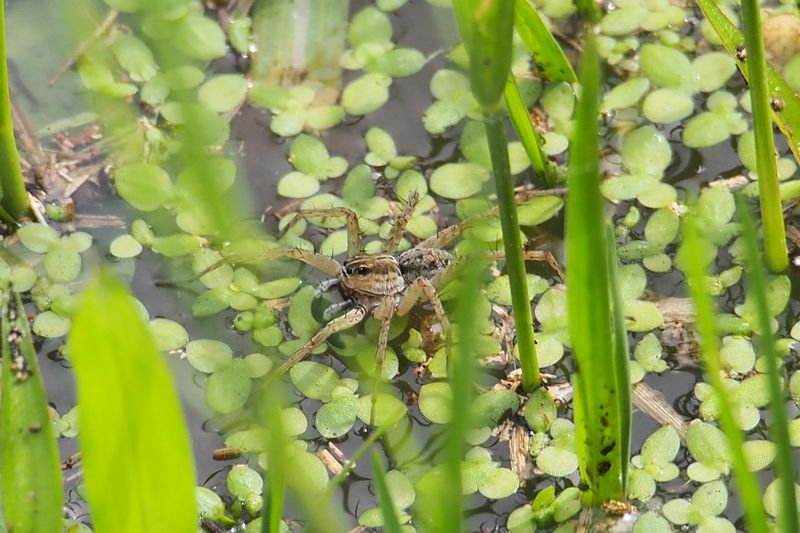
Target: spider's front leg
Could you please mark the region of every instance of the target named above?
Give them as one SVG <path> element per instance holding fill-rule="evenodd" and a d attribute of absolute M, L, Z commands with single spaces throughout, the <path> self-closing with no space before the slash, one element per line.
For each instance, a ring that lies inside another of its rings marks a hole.
<path fill-rule="evenodd" d="M 389 332 L 392 318 L 395 313 L 396 301 L 394 296 L 386 296 L 380 303 L 373 313 L 373 316 L 380 321 L 380 326 L 376 356 L 376 363 L 372 395 L 370 417 L 370 425 L 374 425 L 375 416 L 378 394 L 378 386 L 382 377 L 382 368 L 388 343 Z"/>
<path fill-rule="evenodd" d="M 343 315 L 333 320 L 327 324 L 310 339 L 305 345 L 282 364 L 274 373 L 275 376 L 280 376 L 284 374 L 296 364 L 309 355 L 313 350 L 324 342 L 332 335 L 338 332 L 353 327 L 365 319 L 367 312 L 363 306 L 355 306 Z"/>
<path fill-rule="evenodd" d="M 526 261 L 532 261 L 545 262 L 556 272 L 564 283 L 566 276 L 561 266 L 551 252 L 538 250 L 523 250 L 523 256 Z M 501 260 L 505 259 L 505 251 L 495 251 L 489 253 L 489 257 L 493 260 Z"/>
<path fill-rule="evenodd" d="M 408 201 L 406 206 L 400 215 L 395 221 L 389 238 L 386 242 L 385 249 L 385 253 L 391 254 L 394 253 L 399 245 L 406 227 L 419 200 L 419 196 L 416 192 L 412 192 L 409 196 Z"/>
<path fill-rule="evenodd" d="M 283 231 L 287 231 L 300 220 L 312 217 L 345 217 L 348 234 L 348 257 L 353 257 L 361 253 L 362 249 L 362 244 L 361 233 L 357 215 L 353 210 L 343 207 L 335 207 L 331 208 L 303 210 L 295 212 L 293 218 L 287 225 Z"/>
<path fill-rule="evenodd" d="M 319 270 L 332 277 L 338 277 L 341 272 L 342 267 L 337 261 L 330 257 L 320 254 L 297 248 L 276 247 L 251 255 L 240 255 L 236 254 L 228 256 L 208 267 L 196 275 L 193 279 L 199 278 L 226 264 L 245 263 L 249 263 L 272 260 L 284 257 L 292 258 L 305 263 Z"/>

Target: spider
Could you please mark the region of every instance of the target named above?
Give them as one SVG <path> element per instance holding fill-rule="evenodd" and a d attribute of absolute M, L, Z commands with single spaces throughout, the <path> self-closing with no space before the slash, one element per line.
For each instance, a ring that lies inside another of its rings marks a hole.
<path fill-rule="evenodd" d="M 365 320 L 370 315 L 380 322 L 376 359 L 376 376 L 380 373 L 387 346 L 390 322 L 393 316 L 405 316 L 416 305 L 426 300 L 431 304 L 442 329 L 446 342 L 449 338 L 450 325 L 437 291 L 454 278 L 462 261 L 445 248 L 461 235 L 466 229 L 497 215 L 497 208 L 467 219 L 456 225 L 450 226 L 406 251 L 398 253 L 397 249 L 419 197 L 412 193 L 405 208 L 397 218 L 382 253 L 364 254 L 357 214 L 349 208 L 341 207 L 297 211 L 285 231 L 301 220 L 311 217 L 343 217 L 346 221 L 348 237 L 347 257 L 341 264 L 332 257 L 296 248 L 276 247 L 250 257 L 231 256 L 211 266 L 195 277 L 200 277 L 225 263 L 261 261 L 287 257 L 301 261 L 328 275 L 330 279 L 319 284 L 318 294 L 338 284 L 344 301 L 329 308 L 325 314 L 327 319 L 338 311 L 345 310 L 343 314 L 331 320 L 274 372 L 276 377 L 284 374 L 334 334 L 353 327 Z M 524 254 L 526 260 L 545 261 L 563 278 L 563 272 L 552 254 L 546 251 L 526 250 Z M 487 252 L 487 259 L 504 259 L 503 251 Z"/>

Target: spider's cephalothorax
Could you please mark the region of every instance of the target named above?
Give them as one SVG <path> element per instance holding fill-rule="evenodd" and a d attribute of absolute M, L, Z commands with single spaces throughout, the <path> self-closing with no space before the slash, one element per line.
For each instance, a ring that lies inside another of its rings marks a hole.
<path fill-rule="evenodd" d="M 344 297 L 349 300 L 368 309 L 374 308 L 386 297 L 402 293 L 406 287 L 406 282 L 396 256 L 389 254 L 377 254 L 375 255 L 359 255 L 346 260 L 338 277 L 340 286 Z"/>

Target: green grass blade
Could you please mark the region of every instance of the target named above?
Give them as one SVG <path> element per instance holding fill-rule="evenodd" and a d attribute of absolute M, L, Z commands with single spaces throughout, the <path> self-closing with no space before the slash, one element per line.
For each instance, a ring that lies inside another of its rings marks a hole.
<path fill-rule="evenodd" d="M 515 13 L 515 29 L 527 47 L 537 65 L 544 73 L 547 78 L 553 81 L 561 81 L 572 82 L 576 81 L 576 76 L 568 59 L 548 28 L 544 23 L 539 14 L 529 0 L 516 0 Z"/>
<path fill-rule="evenodd" d="M 268 433 L 267 449 L 268 463 L 265 479 L 267 490 L 268 505 L 262 511 L 262 533 L 279 533 L 282 519 L 287 481 L 285 467 L 287 459 L 285 455 L 286 449 L 292 445 L 287 436 L 283 425 L 282 410 L 283 402 L 280 401 L 279 387 L 277 384 L 264 391 L 267 406 L 264 410 L 266 413 Z"/>
<path fill-rule="evenodd" d="M 533 123 L 527 108 L 520 93 L 518 85 L 513 74 L 509 74 L 504 91 L 504 99 L 508 113 L 517 134 L 530 160 L 536 175 L 541 177 L 546 186 L 551 187 L 555 184 L 550 171 L 547 157 L 543 150 L 543 140 Z"/>
<path fill-rule="evenodd" d="M 569 330 L 578 371 L 573 374 L 578 448 L 582 475 L 592 491 L 595 504 L 611 499 L 622 498 L 622 467 L 619 401 L 616 388 L 617 377 L 613 349 L 613 337 L 608 266 L 607 261 L 605 224 L 602 199 L 599 188 L 599 142 L 598 131 L 600 64 L 594 39 L 588 31 L 581 63 L 580 78 L 583 91 L 576 110 L 576 120 L 569 158 L 568 181 L 570 192 L 567 201 L 566 224 L 567 256 L 569 260 L 567 272 L 567 305 Z"/>
<path fill-rule="evenodd" d="M 14 136 L 9 90 L 5 38 L 5 25 L 4 6 L 0 3 L 0 195 L 2 208 L 15 220 L 19 220 L 29 212 L 29 205 L 27 193 L 24 183 Z"/>
<path fill-rule="evenodd" d="M 493 108 L 497 105 L 502 95 L 506 79 L 510 71 L 514 15 L 514 2 L 510 0 L 454 0 L 453 7 L 458 27 L 470 59 L 470 73 L 472 90 L 481 106 Z"/>
<path fill-rule="evenodd" d="M 767 266 L 773 272 L 783 272 L 788 266 L 788 258 L 783 217 L 778 178 L 766 75 L 766 60 L 760 18 L 760 8 L 756 0 L 742 0 L 742 11 L 747 54 L 747 67 L 749 75 L 750 96 L 753 122 L 762 223 Z"/>
<path fill-rule="evenodd" d="M 63 529 L 63 494 L 60 462 L 56 439 L 50 421 L 46 394 L 23 303 L 16 293 L 5 288 L 2 292 L 2 395 L 0 415 L 0 466 L 4 512 L 2 530 L 7 529 L 16 533 L 57 533 Z"/>
<path fill-rule="evenodd" d="M 380 507 L 383 520 L 383 530 L 387 533 L 401 533 L 402 529 L 391 495 L 388 488 L 382 462 L 377 452 L 373 452 L 372 457 L 372 464 L 376 494 Z"/>
<path fill-rule="evenodd" d="M 619 283 L 618 264 L 613 227 L 609 222 L 606 226 L 607 241 L 606 254 L 608 265 L 609 284 L 612 307 L 614 334 L 613 355 L 615 363 L 614 367 L 616 372 L 616 385 L 619 409 L 619 434 L 621 465 L 621 476 L 624 492 L 626 488 L 631 445 L 632 423 L 632 405 L 628 335 L 625 325 L 624 306 Z"/>
<path fill-rule="evenodd" d="M 798 512 L 795 495 L 795 471 L 792 458 L 794 452 L 790 443 L 784 390 L 781 385 L 780 370 L 778 364 L 779 356 L 775 348 L 775 338 L 771 325 L 766 278 L 759 254 L 755 225 L 748 207 L 740 200 L 738 210 L 742 224 L 745 249 L 747 279 L 749 294 L 753 299 L 758 319 L 759 347 L 766 363 L 770 403 L 770 436 L 776 447 L 775 471 L 779 482 L 779 502 L 778 531 L 799 531 Z"/>
<path fill-rule="evenodd" d="M 685 218 L 683 245 L 686 249 L 687 267 L 687 280 L 695 308 L 695 327 L 700 339 L 700 351 L 706 370 L 707 379 L 715 391 L 719 406 L 720 424 L 730 443 L 731 459 L 739 500 L 743 504 L 748 529 L 754 533 L 764 533 L 769 530 L 766 516 L 761 497 L 761 491 L 754 473 L 749 470 L 743 451 L 743 436 L 735 421 L 733 401 L 736 401 L 735 395 L 730 395 L 724 386 L 721 378 L 723 371 L 720 354 L 719 333 L 717 329 L 713 299 L 708 291 L 707 274 L 703 260 L 703 250 L 693 214 Z"/>
<path fill-rule="evenodd" d="M 514 181 L 510 171 L 507 143 L 504 128 L 503 114 L 499 111 L 483 111 L 492 164 L 499 207 L 501 227 L 506 258 L 506 267 L 510 283 L 512 302 L 512 310 L 516 331 L 518 351 L 522 370 L 522 386 L 529 393 L 540 385 L 539 367 L 534 336 L 531 308 L 527 285 L 526 270 L 518 220 L 514 189 Z"/>
<path fill-rule="evenodd" d="M 96 533 L 140 533 L 146 531 L 168 531 L 172 533 L 196 533 L 198 521 L 195 498 L 195 477 L 189 436 L 171 376 L 146 327 L 125 288 L 107 271 L 100 271 L 84 290 L 74 317 L 72 332 L 68 342 L 77 383 L 78 411 L 81 422 L 79 439 L 82 455 L 87 496 Z"/>
<path fill-rule="evenodd" d="M 796 160 L 800 163 L 800 98 L 791 88 L 779 73 L 767 64 L 766 73 L 768 89 L 770 99 L 777 99 L 783 102 L 783 109 L 779 111 L 771 110 L 773 119 L 786 138 Z M 734 55 L 741 72 L 748 81 L 750 76 L 748 68 L 749 58 L 743 61 L 736 55 L 736 49 L 744 43 L 745 39 L 742 33 L 727 17 L 714 0 L 697 0 L 698 5 L 719 36 L 728 52 Z"/>

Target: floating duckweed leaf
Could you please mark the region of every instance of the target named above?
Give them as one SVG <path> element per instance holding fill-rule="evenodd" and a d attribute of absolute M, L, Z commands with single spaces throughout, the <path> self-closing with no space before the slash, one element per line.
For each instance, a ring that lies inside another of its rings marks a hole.
<path fill-rule="evenodd" d="M 672 185 L 665 183 L 657 182 L 637 196 L 637 200 L 643 205 L 652 209 L 656 209 L 669 206 L 677 200 L 677 191 Z"/>
<path fill-rule="evenodd" d="M 164 78 L 170 89 L 180 91 L 192 89 L 200 85 L 205 77 L 204 71 L 192 65 L 181 65 L 164 72 Z"/>
<path fill-rule="evenodd" d="M 648 437 L 642 447 L 641 454 L 644 464 L 665 465 L 671 463 L 675 458 L 680 448 L 680 440 L 676 430 L 670 426 L 663 426 Z"/>
<path fill-rule="evenodd" d="M 389 97 L 389 88 L 393 80 L 388 76 L 376 73 L 368 73 L 350 83 L 344 90 L 341 98 L 342 106 L 346 112 L 352 115 L 366 115 L 376 110 L 388 101 Z"/>
<path fill-rule="evenodd" d="M 186 346 L 186 356 L 191 365 L 199 371 L 207 373 L 211 373 L 229 364 L 232 359 L 232 350 L 227 344 L 214 340 L 204 339 L 189 342 Z"/>
<path fill-rule="evenodd" d="M 451 417 L 452 390 L 449 383 L 445 382 L 434 382 L 423 385 L 420 389 L 418 404 L 421 413 L 430 421 L 437 424 L 445 424 L 449 422 Z"/>
<path fill-rule="evenodd" d="M 229 307 L 230 293 L 226 289 L 216 288 L 205 292 L 199 295 L 192 304 L 192 315 L 196 318 L 206 318 L 222 311 Z"/>
<path fill-rule="evenodd" d="M 113 74 L 106 64 L 91 60 L 87 58 L 81 58 L 78 63 L 80 78 L 85 87 L 90 90 L 111 98 L 122 98 L 130 96 L 136 93 L 137 89 L 134 85 L 126 83 L 119 83 L 114 80 Z"/>
<path fill-rule="evenodd" d="M 223 258 L 220 253 L 206 248 L 203 248 L 193 256 L 192 269 L 195 274 L 198 274 L 213 266 L 219 265 L 218 267 L 205 274 L 199 278 L 201 283 L 210 289 L 221 289 L 229 286 L 233 279 L 233 269 L 231 265 L 223 264 L 218 264 Z"/>
<path fill-rule="evenodd" d="M 266 375 L 273 366 L 273 362 L 264 354 L 256 352 L 247 355 L 244 359 L 248 369 L 249 375 L 252 378 L 258 378 Z"/>
<path fill-rule="evenodd" d="M 487 297 L 496 303 L 502 305 L 511 306 L 511 301 L 510 282 L 507 275 L 503 275 L 494 279 L 487 287 Z M 526 277 L 529 295 L 531 300 L 537 295 L 543 293 L 548 287 L 547 281 L 540 277 L 532 274 L 527 274 Z"/>
<path fill-rule="evenodd" d="M 720 349 L 720 354 L 721 360 L 724 366 L 740 374 L 745 374 L 751 371 L 756 360 L 755 352 L 752 345 L 749 340 L 743 337 L 726 336 L 722 340 L 722 345 Z"/>
<path fill-rule="evenodd" d="M 257 472 L 246 465 L 238 464 L 232 467 L 227 476 L 227 488 L 230 493 L 243 501 L 254 494 L 261 494 L 263 487 L 263 477 Z"/>
<path fill-rule="evenodd" d="M 693 88 L 695 81 L 695 76 L 692 70 L 690 61 L 685 54 L 678 50 L 664 45 L 648 43 L 641 47 L 639 61 L 641 71 L 655 84 L 662 87 Z"/>
<path fill-rule="evenodd" d="M 564 204 L 563 198 L 556 196 L 544 196 L 532 198 L 520 205 L 517 209 L 519 224 L 523 226 L 536 226 L 548 220 L 557 214 L 562 208 Z"/>
<path fill-rule="evenodd" d="M 324 402 L 330 401 L 331 397 L 331 393 L 340 380 L 339 375 L 330 367 L 314 361 L 302 361 L 290 369 L 290 378 L 295 387 L 308 398 L 320 400 Z"/>
<path fill-rule="evenodd" d="M 534 512 L 530 504 L 526 504 L 511 512 L 507 520 L 506 527 L 510 533 L 534 533 L 536 530 L 536 525 Z"/>
<path fill-rule="evenodd" d="M 81 266 L 81 257 L 79 253 L 71 249 L 64 246 L 57 246 L 48 251 L 44 260 L 44 265 L 45 271 L 51 280 L 58 283 L 66 283 L 74 280 L 80 274 Z"/>
<path fill-rule="evenodd" d="M 114 9 L 124 12 L 128 13 L 132 13 L 137 11 L 141 8 L 142 0 L 104 0 L 105 3 Z"/>
<path fill-rule="evenodd" d="M 299 290 L 292 300 L 289 307 L 288 318 L 292 333 L 301 339 L 308 339 L 319 329 L 320 325 L 313 317 L 311 313 L 311 306 L 315 297 L 315 289 L 311 286 L 306 286 Z"/>
<path fill-rule="evenodd" d="M 757 440 L 751 440 L 743 442 L 743 452 L 749 469 L 754 472 L 762 470 L 771 464 L 776 455 L 776 447 L 774 443 L 766 440 L 759 439 Z"/>
<path fill-rule="evenodd" d="M 119 258 L 130 258 L 138 256 L 142 251 L 142 246 L 133 236 L 125 234 L 117 237 L 110 243 L 109 251 L 112 256 Z"/>
<path fill-rule="evenodd" d="M 632 469 L 629 474 L 627 493 L 628 498 L 633 499 L 637 499 L 643 502 L 649 501 L 654 495 L 657 487 L 654 479 L 645 471 L 637 469 Z"/>
<path fill-rule="evenodd" d="M 363 44 L 370 43 L 390 43 L 392 36 L 392 25 L 387 15 L 377 9 L 368 6 L 356 13 L 352 18 L 349 25 L 347 38 L 349 46 L 354 49 Z"/>
<path fill-rule="evenodd" d="M 153 241 L 152 246 L 152 250 L 157 253 L 166 257 L 180 257 L 192 254 L 201 249 L 202 241 L 198 236 L 181 233 L 176 234 L 162 237 L 156 237 Z"/>
<path fill-rule="evenodd" d="M 411 194 L 415 193 L 421 197 L 423 197 L 427 194 L 428 190 L 427 182 L 422 174 L 415 170 L 405 170 L 398 178 L 395 184 L 395 194 L 401 201 L 406 202 Z M 416 211 L 422 213 L 418 204 Z"/>
<path fill-rule="evenodd" d="M 213 77 L 207 80 L 198 90 L 197 96 L 200 101 L 204 103 L 210 108 L 220 113 L 225 113 L 233 111 L 243 103 L 248 91 L 248 83 L 245 77 L 239 74 L 221 74 Z"/>
<path fill-rule="evenodd" d="M 657 129 L 650 125 L 646 125 L 638 128 L 625 136 L 621 152 L 624 164 L 633 174 L 641 174 L 649 176 L 660 177 L 671 161 L 672 151 L 666 139 Z"/>
<path fill-rule="evenodd" d="M 344 119 L 345 115 L 344 109 L 338 105 L 330 105 L 326 106 L 318 106 L 307 110 L 305 117 L 306 119 L 306 127 L 311 130 L 320 131 L 329 129 L 340 123 Z"/>
<path fill-rule="evenodd" d="M 254 427 L 249 429 L 233 433 L 227 437 L 224 442 L 226 447 L 235 448 L 239 450 L 243 453 L 261 453 L 265 448 L 269 437 L 269 433 L 267 429 L 262 427 Z"/>
<path fill-rule="evenodd" d="M 482 167 L 473 163 L 447 163 L 437 168 L 430 177 L 430 187 L 433 192 L 442 197 L 450 199 L 459 199 L 469 197 L 479 192 L 490 176 L 489 171 Z"/>
<path fill-rule="evenodd" d="M 556 477 L 564 477 L 569 475 L 576 471 L 578 467 L 578 459 L 576 454 L 569 450 L 554 446 L 550 446 L 543 449 L 536 458 L 536 463 L 539 469 L 549 475 Z"/>
<path fill-rule="evenodd" d="M 487 498 L 497 500 L 508 497 L 515 493 L 519 487 L 520 480 L 514 472 L 507 468 L 497 468 L 483 480 L 479 483 L 478 488 L 481 494 Z"/>
<path fill-rule="evenodd" d="M 229 189 L 235 181 L 236 173 L 236 167 L 235 163 L 232 159 L 223 157 L 203 157 L 187 166 L 178 176 L 176 180 L 176 185 L 184 191 L 194 194 L 202 186 L 212 187 L 214 191 L 223 192 Z M 213 183 L 206 183 L 211 180 Z"/>
<path fill-rule="evenodd" d="M 294 292 L 302 283 L 302 279 L 295 277 L 287 277 L 260 284 L 251 291 L 253 295 L 259 298 L 268 300 L 286 297 Z"/>
<path fill-rule="evenodd" d="M 654 177 L 636 174 L 638 175 L 628 175 L 614 176 L 605 180 L 601 184 L 601 193 L 608 199 L 613 201 L 628 200 L 636 198 L 641 194 L 654 186 L 659 184 L 658 178 Z"/>
<path fill-rule="evenodd" d="M 537 352 L 539 363 L 539 367 L 542 368 L 553 365 L 560 361 L 564 354 L 564 346 L 557 336 L 545 333 L 537 335 Z M 515 345 L 515 357 L 518 357 L 517 348 Z"/>
<path fill-rule="evenodd" d="M 281 413 L 283 425 L 287 435 L 295 437 L 305 432 L 308 426 L 308 422 L 304 413 L 298 407 L 289 407 L 284 409 L 283 409 Z"/>
<path fill-rule="evenodd" d="M 641 341 L 636 346 L 634 353 L 634 358 L 645 372 L 654 372 L 658 373 L 663 372 L 669 368 L 667 364 L 662 358 L 663 349 L 658 339 L 654 334 L 650 333 L 643 337 Z"/>
<path fill-rule="evenodd" d="M 694 110 L 694 102 L 690 94 L 682 90 L 671 88 L 663 88 L 650 92 L 643 102 L 642 113 L 650 122 L 667 124 L 679 121 L 691 115 Z"/>
<path fill-rule="evenodd" d="M 26 266 L 18 266 L 11 269 L 10 278 L 13 284 L 15 291 L 22 293 L 31 290 L 34 286 L 38 279 L 37 273 L 32 269 Z"/>
<path fill-rule="evenodd" d="M 392 159 L 397 156 L 397 151 L 395 143 L 392 137 L 384 130 L 380 128 L 374 127 L 368 130 L 365 135 L 366 144 L 370 151 L 366 157 L 366 162 L 372 166 L 385 166 Z"/>
<path fill-rule="evenodd" d="M 155 165 L 142 163 L 134 163 L 118 168 L 114 176 L 114 180 L 117 191 L 122 198 L 134 207 L 143 211 L 153 211 L 164 205 L 172 196 L 174 187 L 167 172 Z"/>
<path fill-rule="evenodd" d="M 75 232 L 61 239 L 61 244 L 65 247 L 79 253 L 83 253 L 91 247 L 94 238 L 89 234 L 85 232 Z"/>
<path fill-rule="evenodd" d="M 308 116 L 306 110 L 293 110 L 274 115 L 270 123 L 270 130 L 277 135 L 285 137 L 290 137 L 299 134 L 303 129 Z"/>
<path fill-rule="evenodd" d="M 679 228 L 680 222 L 678 217 L 672 209 L 668 208 L 661 208 L 652 214 L 645 227 L 645 237 L 648 242 L 657 246 L 665 247 L 676 238 Z"/>
<path fill-rule="evenodd" d="M 405 416 L 407 409 L 404 403 L 396 397 L 386 393 L 378 393 L 377 400 L 375 401 L 374 426 L 381 426 L 393 424 L 399 421 Z M 359 399 L 359 405 L 358 418 L 365 423 L 370 423 L 371 419 L 372 403 L 372 396 L 364 396 Z"/>
<path fill-rule="evenodd" d="M 712 92 L 722 88 L 736 71 L 736 64 L 733 58 L 727 53 L 714 51 L 704 54 L 694 59 L 691 65 L 696 81 L 695 87 L 702 92 Z"/>
<path fill-rule="evenodd" d="M 32 330 L 37 335 L 47 338 L 55 338 L 65 336 L 69 331 L 71 323 L 70 319 L 61 316 L 51 311 L 45 311 L 36 315 L 33 321 Z"/>
<path fill-rule="evenodd" d="M 258 328 L 253 331 L 253 340 L 259 344 L 266 347 L 275 347 L 281 344 L 284 340 L 284 336 L 279 327 L 273 325 L 262 328 Z"/>
<path fill-rule="evenodd" d="M 600 31 L 606 35 L 613 36 L 622 36 L 633 32 L 639 29 L 640 25 L 649 14 L 649 10 L 642 6 L 634 4 L 635 5 L 625 5 L 607 13 L 601 20 L 599 25 Z"/>
<path fill-rule="evenodd" d="M 682 499 L 676 499 L 666 502 L 662 508 L 662 512 L 667 519 L 674 524 L 679 525 L 684 525 L 690 522 L 688 516 L 690 512 L 691 506 L 689 501 Z"/>
<path fill-rule="evenodd" d="M 205 398 L 207 406 L 213 411 L 222 414 L 231 413 L 241 408 L 245 403 L 250 395 L 252 385 L 247 364 L 243 360 L 235 359 L 228 365 L 218 369 L 207 379 L 205 390 Z"/>
<path fill-rule="evenodd" d="M 37 253 L 43 253 L 47 252 L 51 245 L 58 241 L 58 234 L 56 230 L 46 224 L 38 223 L 31 223 L 23 226 L 18 230 L 16 234 L 24 246 L 31 251 Z"/>
<path fill-rule="evenodd" d="M 196 496 L 198 512 L 201 517 L 211 520 L 217 520 L 223 517 L 225 512 L 225 505 L 221 498 L 213 491 L 204 487 L 196 487 Z"/>
<path fill-rule="evenodd" d="M 690 148 L 706 148 L 721 143 L 730 137 L 729 125 L 725 117 L 718 113 L 710 112 L 703 112 L 691 119 L 684 129 L 682 136 L 683 143 Z"/>
<path fill-rule="evenodd" d="M 172 43 L 177 49 L 193 59 L 205 61 L 216 59 L 225 55 L 227 47 L 225 34 L 217 22 L 198 13 L 191 11 L 173 26 Z"/>
<path fill-rule="evenodd" d="M 502 419 L 509 414 L 515 413 L 519 408 L 519 396 L 513 391 L 506 389 L 493 389 L 480 394 L 474 401 L 471 409 L 470 420 L 475 427 L 482 427 L 486 426 L 493 427 L 499 424 Z"/>
<path fill-rule="evenodd" d="M 524 410 L 524 417 L 530 428 L 538 432 L 544 432 L 549 430 L 551 424 L 557 417 L 557 407 L 553 397 L 545 388 L 539 388 L 530 396 Z"/>
<path fill-rule="evenodd" d="M 294 139 L 291 145 L 288 160 L 299 172 L 324 180 L 327 176 L 328 164 L 331 157 L 325 145 L 317 138 L 310 135 L 303 134 Z"/>
<path fill-rule="evenodd" d="M 347 396 L 334 399 L 320 408 L 316 415 L 315 420 L 316 427 L 322 436 L 328 439 L 336 439 L 345 435 L 353 426 L 356 420 L 359 407 L 358 399 L 353 396 Z"/>
<path fill-rule="evenodd" d="M 284 175 L 279 181 L 277 185 L 277 191 L 279 195 L 288 198 L 307 198 L 315 194 L 319 191 L 320 185 L 319 181 L 314 177 L 295 171 Z"/>
<path fill-rule="evenodd" d="M 373 72 L 385 75 L 393 78 L 398 77 L 403 77 L 412 75 L 419 71 L 425 64 L 425 56 L 417 50 L 408 48 L 396 48 L 378 56 L 371 57 L 364 68 L 368 72 Z"/>
<path fill-rule="evenodd" d="M 157 349 L 161 351 L 170 351 L 177 350 L 186 345 L 189 339 L 186 329 L 181 325 L 174 321 L 168 319 L 158 318 L 149 322 L 149 328 L 155 342 Z"/>
<path fill-rule="evenodd" d="M 722 431 L 712 425 L 702 422 L 695 422 L 689 425 L 686 438 L 688 450 L 697 461 L 708 467 L 721 472 L 727 471 L 727 466 L 729 462 L 729 452 L 727 439 Z"/>
<path fill-rule="evenodd" d="M 648 511 L 641 515 L 636 521 L 633 528 L 633 533 L 671 533 L 672 529 L 668 522 L 665 519 L 654 512 Z"/>
<path fill-rule="evenodd" d="M 624 309 L 626 319 L 626 326 L 629 331 L 643 332 L 652 330 L 660 326 L 663 322 L 663 316 L 659 309 L 653 302 L 636 300 L 625 302 Z"/>
<path fill-rule="evenodd" d="M 633 77 L 617 85 L 607 93 L 605 95 L 601 107 L 601 111 L 605 113 L 618 109 L 624 109 L 636 105 L 649 88 L 651 83 L 645 78 Z"/>
<path fill-rule="evenodd" d="M 152 53 L 145 43 L 131 35 L 122 33 L 118 35 L 112 49 L 114 56 L 117 61 L 126 71 L 132 80 L 138 82 L 144 82 L 156 75 L 158 68 L 153 57 Z"/>
<path fill-rule="evenodd" d="M 548 156 L 555 156 L 565 151 L 569 144 L 569 140 L 567 136 L 553 131 L 547 131 L 542 136 L 544 142 L 542 146 L 544 153 Z"/>
<path fill-rule="evenodd" d="M 720 186 L 715 186 L 706 188 L 701 192 L 697 207 L 699 215 L 711 225 L 715 229 L 720 228 L 732 220 L 736 208 L 733 194 L 728 187 Z"/>

